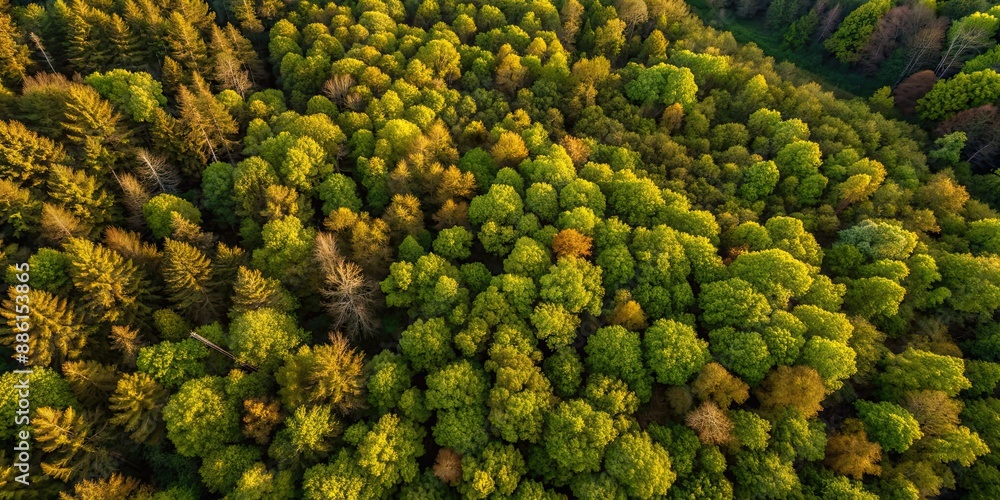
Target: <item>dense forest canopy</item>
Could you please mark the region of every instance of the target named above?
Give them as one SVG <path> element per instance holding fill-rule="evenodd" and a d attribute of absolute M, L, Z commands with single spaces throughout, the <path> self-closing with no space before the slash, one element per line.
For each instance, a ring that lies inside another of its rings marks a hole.
<path fill-rule="evenodd" d="M 891 67 L 899 82 L 866 98 L 839 99 L 796 68 L 703 23 L 682 0 L 302 0 L 61 0 L 33 3 L 0 1 L 0 259 L 9 290 L 0 331 L 5 370 L 0 379 L 0 498 L 315 499 L 923 498 L 952 494 L 981 499 L 1000 498 L 1000 212 L 997 9 L 979 0 L 941 2 L 742 0 L 712 4 L 747 17 L 766 15 L 796 47 L 827 51 L 851 72 Z M 19 295 L 30 299 L 31 426 L 14 424 L 18 398 Z M 12 448 L 24 428 L 32 432 L 31 486 L 21 486 Z"/>

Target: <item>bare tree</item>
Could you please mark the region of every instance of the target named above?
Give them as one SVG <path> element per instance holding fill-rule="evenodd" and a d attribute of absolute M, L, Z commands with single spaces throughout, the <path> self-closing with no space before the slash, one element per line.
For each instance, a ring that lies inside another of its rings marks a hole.
<path fill-rule="evenodd" d="M 699 407 L 692 411 L 686 416 L 685 423 L 695 431 L 701 441 L 706 444 L 713 445 L 727 444 L 730 441 L 733 425 L 724 412 L 714 402 L 704 402 Z"/>
<path fill-rule="evenodd" d="M 234 89 L 241 97 L 245 97 L 247 92 L 252 89 L 254 84 L 250 72 L 244 69 L 241 62 L 230 54 L 220 54 L 216 59 L 215 75 L 217 81 L 221 82 L 225 88 Z"/>
<path fill-rule="evenodd" d="M 147 150 L 139 148 L 136 153 L 136 157 L 139 163 L 139 167 L 136 172 L 146 188 L 150 190 L 166 193 L 175 193 L 180 180 L 178 173 L 174 167 L 168 163 L 164 156 L 151 153 Z"/>
<path fill-rule="evenodd" d="M 647 5 L 644 0 L 616 0 L 616 7 L 619 19 L 625 22 L 627 27 L 626 36 L 627 37 L 634 33 L 637 27 L 645 24 L 649 18 Z"/>
<path fill-rule="evenodd" d="M 986 171 L 991 171 L 997 167 L 997 157 L 1000 152 L 1000 109 L 993 105 L 989 104 L 963 111 L 940 125 L 935 132 L 940 135 L 944 135 L 959 131 L 965 132 L 967 139 L 963 152 L 963 157 L 970 163 Z"/>
<path fill-rule="evenodd" d="M 925 70 L 913 74 L 901 83 L 894 89 L 893 94 L 897 108 L 905 115 L 911 115 L 915 113 L 916 102 L 928 92 L 930 91 L 937 79 L 932 70 Z"/>
<path fill-rule="evenodd" d="M 119 175 L 113 171 L 112 172 L 123 191 L 123 202 L 129 214 L 128 221 L 129 226 L 135 229 L 140 229 L 145 221 L 142 209 L 143 205 L 151 198 L 151 195 L 146 187 L 133 175 L 127 173 Z"/>
<path fill-rule="evenodd" d="M 40 233 L 45 239 L 55 243 L 60 243 L 69 238 L 86 236 L 90 231 L 91 226 L 81 221 L 71 213 L 61 207 L 47 203 L 44 203 L 42 208 L 40 222 Z"/>
<path fill-rule="evenodd" d="M 350 75 L 336 74 L 326 81 L 323 87 L 323 93 L 339 106 L 344 106 L 346 103 L 346 98 L 349 91 L 355 84 L 353 77 Z"/>
<path fill-rule="evenodd" d="M 360 266 L 343 258 L 337 248 L 335 238 L 331 233 L 320 232 L 316 238 L 314 257 L 324 275 L 324 285 L 321 292 L 325 299 L 326 310 L 334 320 L 333 329 L 345 331 L 354 337 L 372 335 L 380 324 L 375 314 L 381 299 L 381 295 L 378 283 L 367 278 Z"/>
<path fill-rule="evenodd" d="M 938 18 L 930 8 L 922 5 L 912 8 L 912 15 L 903 19 L 901 45 L 906 48 L 907 62 L 897 78 L 897 84 L 914 72 L 931 64 L 939 55 L 944 38 L 948 23 L 947 18 Z"/>
<path fill-rule="evenodd" d="M 991 44 L 996 33 L 996 26 L 983 18 L 969 16 L 953 23 L 948 32 L 948 41 L 946 49 L 940 61 L 935 69 L 935 73 L 940 77 L 948 75 L 961 58 L 971 53 L 977 52 Z"/>
<path fill-rule="evenodd" d="M 29 33 L 29 37 L 42 55 L 46 61 L 49 68 L 52 73 L 57 73 L 48 54 L 39 36 L 33 32 Z"/>
<path fill-rule="evenodd" d="M 842 16 L 842 7 L 839 3 L 828 11 L 822 20 L 817 31 L 819 40 L 824 40 L 833 34 L 839 26 Z"/>

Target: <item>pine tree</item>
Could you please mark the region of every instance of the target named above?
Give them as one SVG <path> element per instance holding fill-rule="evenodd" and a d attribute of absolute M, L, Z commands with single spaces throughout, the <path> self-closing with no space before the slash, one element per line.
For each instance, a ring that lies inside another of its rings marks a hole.
<path fill-rule="evenodd" d="M 180 178 L 176 169 L 164 156 L 140 148 L 136 150 L 135 156 L 138 167 L 136 173 L 146 189 L 153 193 L 176 193 L 180 182 Z"/>
<path fill-rule="evenodd" d="M 213 273 L 217 281 L 225 287 L 231 287 L 236 281 L 238 276 L 239 268 L 245 265 L 247 260 L 247 256 L 244 250 L 237 246 L 231 247 L 221 242 L 217 244 L 215 254 L 212 261 Z M 229 292 L 222 294 L 228 297 L 233 295 Z"/>
<path fill-rule="evenodd" d="M 171 214 L 172 239 L 189 244 L 206 253 L 210 252 L 215 247 L 217 238 L 213 233 L 203 231 L 199 225 L 188 220 L 176 211 Z"/>
<path fill-rule="evenodd" d="M 191 87 L 182 85 L 178 91 L 177 99 L 180 110 L 180 119 L 185 130 L 186 141 L 200 152 L 203 162 L 211 161 L 219 161 L 219 156 L 224 155 L 232 162 L 231 147 L 233 143 L 228 137 L 238 132 L 238 126 L 223 104 L 215 99 L 204 80 L 196 72 Z"/>
<path fill-rule="evenodd" d="M 37 289 L 31 289 L 28 294 L 28 315 L 27 323 L 29 327 L 28 343 L 30 350 L 31 365 L 38 366 L 61 365 L 64 361 L 78 358 L 87 344 L 88 336 L 88 328 L 80 323 L 70 303 L 65 299 Z M 22 331 L 17 326 L 25 321 L 18 319 L 17 304 L 23 304 L 17 301 L 15 287 L 10 287 L 10 299 L 4 301 L 3 316 L 7 321 L 0 342 L 11 347 L 17 342 L 17 334 Z"/>
<path fill-rule="evenodd" d="M 120 128 L 121 117 L 108 100 L 102 98 L 92 86 L 73 83 L 69 88 L 69 99 L 67 100 L 61 125 L 64 132 L 80 151 L 78 156 L 84 165 L 93 173 L 106 173 L 122 156 L 120 145 L 126 141 L 127 132 Z"/>
<path fill-rule="evenodd" d="M 124 376 L 118 381 L 114 394 L 110 398 L 109 408 L 114 414 L 109 421 L 113 424 L 123 427 L 134 441 L 142 443 L 155 444 L 163 436 L 164 430 L 163 422 L 160 415 L 169 395 L 169 391 L 158 383 L 150 376 L 144 373 L 132 373 Z"/>
<path fill-rule="evenodd" d="M 152 198 L 151 194 L 134 175 L 126 173 L 121 175 L 112 172 L 122 191 L 122 203 L 128 213 L 127 221 L 129 226 L 134 229 L 139 229 L 144 225 L 145 221 L 144 215 L 141 208 Z"/>
<path fill-rule="evenodd" d="M 281 311 L 290 311 L 294 306 L 294 299 L 282 286 L 279 280 L 265 277 L 259 270 L 251 269 L 241 266 L 238 270 L 237 277 L 234 287 L 233 309 L 232 313 L 236 314 L 265 307 Z"/>
<path fill-rule="evenodd" d="M 141 268 L 155 269 L 159 266 L 162 259 L 162 254 L 155 244 L 143 241 L 137 232 L 124 230 L 114 226 L 108 226 L 104 231 L 103 241 L 106 246 L 126 259 L 130 260 Z"/>
<path fill-rule="evenodd" d="M 121 352 L 120 357 L 126 367 L 134 367 L 139 350 L 143 345 L 139 332 L 131 327 L 119 325 L 113 325 L 109 337 L 109 342 L 111 349 Z"/>
<path fill-rule="evenodd" d="M 122 9 L 122 16 L 128 26 L 135 40 L 133 45 L 136 56 L 140 63 L 153 68 L 158 67 L 166 54 L 167 50 L 165 33 L 167 25 L 156 0 L 125 0 Z"/>
<path fill-rule="evenodd" d="M 41 465 L 42 472 L 51 477 L 67 482 L 77 478 L 109 474 L 117 467 L 111 451 L 102 446 L 103 436 L 93 432 L 90 420 L 70 406 L 63 410 L 47 407 L 37 408 L 33 422 L 36 444 L 44 453 Z"/>
<path fill-rule="evenodd" d="M 150 498 L 155 492 L 152 486 L 144 484 L 132 477 L 124 476 L 116 472 L 107 477 L 102 479 L 84 480 L 73 485 L 73 497 L 65 493 L 60 493 L 60 500 L 83 499 L 114 499 L 137 498 Z"/>
<path fill-rule="evenodd" d="M 7 179 L 0 178 L 0 223 L 4 228 L 1 234 L 8 236 L 12 235 L 16 237 L 24 233 L 33 232 L 40 229 L 39 221 L 43 206 L 32 194 L 29 190 L 21 187 Z M 60 231 L 55 234 L 65 234 Z"/>
<path fill-rule="evenodd" d="M 264 83 L 267 78 L 267 72 L 263 63 L 250 41 L 245 38 L 233 25 L 227 24 L 224 28 L 213 25 L 209 48 L 214 57 L 215 79 L 224 88 L 232 88 L 243 96 L 252 87 Z"/>
<path fill-rule="evenodd" d="M 110 16 L 90 6 L 85 2 L 71 2 L 68 14 L 64 21 L 66 25 L 66 37 L 59 40 L 65 40 L 66 54 L 73 70 L 83 74 L 104 70 L 110 66 L 113 59 L 111 48 L 103 28 L 110 20 Z"/>
<path fill-rule="evenodd" d="M 84 310 L 91 322 L 108 322 L 113 323 L 130 321 L 138 314 L 148 309 L 140 300 L 147 291 L 148 282 L 144 278 L 142 271 L 131 261 L 105 247 L 83 239 L 71 238 L 64 245 L 64 249 L 71 259 L 70 277 L 81 299 Z"/>
<path fill-rule="evenodd" d="M 75 361 L 63 363 L 61 367 L 64 376 L 72 389 L 74 394 L 79 401 L 89 407 L 98 407 L 104 404 L 117 385 L 119 376 L 115 366 L 102 364 L 91 360 Z"/>
<path fill-rule="evenodd" d="M 40 215 L 38 231 L 45 240 L 57 243 L 61 243 L 70 238 L 85 237 L 91 233 L 92 226 L 81 220 L 63 207 L 47 203 L 43 203 Z"/>
<path fill-rule="evenodd" d="M 44 182 L 48 173 L 54 165 L 61 164 L 66 161 L 66 156 L 61 146 L 48 138 L 41 136 L 18 121 L 6 121 L 0 120 L 0 157 L 5 158 L 0 164 L 0 177 L 20 183 L 26 187 L 38 186 Z"/>
<path fill-rule="evenodd" d="M 201 251 L 190 244 L 168 238 L 165 242 L 164 259 L 162 273 L 169 298 L 179 309 L 187 311 L 190 316 L 204 318 L 214 317 L 217 309 L 216 297 L 212 294 L 213 280 L 209 258 Z"/>
<path fill-rule="evenodd" d="M 157 151 L 165 155 L 169 163 L 176 165 L 184 176 L 193 179 L 199 179 L 204 165 L 204 158 L 197 144 L 192 144 L 185 139 L 184 125 L 178 120 L 161 108 L 153 108 L 150 133 L 153 144 L 157 145 Z M 168 65 L 164 64 L 163 79 L 165 89 L 170 89 L 168 74 Z M 179 89 L 179 85 L 172 90 Z"/>
<path fill-rule="evenodd" d="M 30 56 L 30 51 L 10 15 L 8 0 L 0 0 L 0 85 L 15 87 L 23 79 L 28 69 L 33 66 Z"/>
<path fill-rule="evenodd" d="M 363 354 L 354 350 L 345 338 L 339 334 L 331 334 L 331 344 L 322 344 L 311 347 L 303 345 L 297 353 L 287 358 L 285 365 L 277 371 L 275 377 L 281 387 L 279 393 L 286 408 L 294 409 L 305 404 L 328 404 L 341 413 L 346 414 L 363 404 L 362 394 L 365 382 L 363 374 Z"/>
<path fill-rule="evenodd" d="M 114 48 L 114 66 L 127 69 L 135 69 L 139 68 L 141 63 L 140 56 L 137 49 L 137 40 L 130 28 L 123 18 L 116 13 L 112 13 L 106 27 L 109 45 Z"/>
<path fill-rule="evenodd" d="M 206 44 L 198 31 L 186 17 L 180 11 L 172 11 L 167 21 L 166 38 L 171 58 L 177 62 L 187 74 L 198 72 L 203 73 L 210 69 Z"/>
<path fill-rule="evenodd" d="M 60 203 L 63 208 L 87 226 L 95 226 L 103 224 L 109 221 L 115 211 L 114 200 L 103 188 L 100 182 L 94 177 L 81 170 L 75 170 L 69 167 L 61 165 L 54 165 L 51 169 L 46 186 L 50 197 Z"/>

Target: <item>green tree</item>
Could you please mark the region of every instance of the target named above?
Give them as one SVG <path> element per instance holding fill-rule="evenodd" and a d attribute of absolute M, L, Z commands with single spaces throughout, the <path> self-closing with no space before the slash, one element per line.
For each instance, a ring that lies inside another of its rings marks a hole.
<path fill-rule="evenodd" d="M 555 304 L 548 302 L 542 302 L 536 306 L 530 317 L 531 324 L 535 327 L 538 339 L 544 341 L 552 349 L 557 349 L 573 342 L 577 335 L 577 329 L 580 324 L 580 318 L 566 310 L 562 305 Z"/>
<path fill-rule="evenodd" d="M 628 495 L 640 498 L 649 498 L 659 495 L 665 495 L 677 476 L 671 469 L 671 462 L 669 454 L 660 444 L 656 443 L 644 432 L 623 434 L 608 446 L 605 453 L 605 470 L 621 484 Z"/>
<path fill-rule="evenodd" d="M 842 63 L 858 62 L 862 48 L 867 44 L 879 21 L 889 10 L 893 6 L 890 0 L 871 0 L 856 9 L 846 16 L 835 33 L 823 45 L 836 56 Z"/>
<path fill-rule="evenodd" d="M 880 378 L 880 384 L 885 395 L 890 399 L 897 398 L 907 391 L 922 390 L 940 390 L 951 396 L 957 395 L 961 390 L 970 388 L 971 384 L 964 374 L 964 363 L 962 359 L 938 354 L 910 347 L 900 354 L 889 354 L 886 359 L 886 367 Z"/>
<path fill-rule="evenodd" d="M 423 371 L 442 367 L 453 359 L 455 355 L 452 345 L 452 333 L 443 318 L 433 318 L 426 321 L 419 319 L 408 327 L 401 335 L 399 343 L 401 352 L 416 370 Z"/>
<path fill-rule="evenodd" d="M 350 347 L 344 336 L 334 335 L 331 339 L 331 344 L 320 344 L 313 346 L 301 346 L 297 352 L 285 357 L 284 363 L 275 374 L 275 379 L 279 385 L 279 393 L 286 408 L 290 410 L 306 405 L 327 405 L 344 415 L 361 405 L 364 385 L 363 368 L 363 356 Z"/>
<path fill-rule="evenodd" d="M 186 382 L 169 400 L 163 410 L 163 419 L 166 424 L 167 436 L 181 455 L 189 457 L 204 457 L 213 452 L 223 449 L 227 444 L 235 442 L 239 439 L 239 415 L 235 407 L 225 394 L 223 378 L 215 377 L 204 377 Z"/>
<path fill-rule="evenodd" d="M 540 290 L 540 297 L 544 300 L 562 305 L 569 312 L 575 314 L 585 311 L 595 315 L 600 313 L 604 293 L 604 289 L 601 282 L 601 269 L 587 261 L 576 257 L 571 256 L 562 258 L 554 265 L 549 268 L 549 273 L 539 278 Z"/>
<path fill-rule="evenodd" d="M 125 374 L 118 382 L 114 393 L 109 400 L 109 409 L 115 414 L 108 420 L 113 424 L 123 427 L 132 440 L 141 443 L 154 443 L 158 441 L 165 431 L 161 415 L 169 395 L 168 390 L 157 382 L 149 375 L 142 373 Z"/>
<path fill-rule="evenodd" d="M 560 403 L 546 416 L 545 431 L 546 439 L 544 443 L 547 456 L 555 462 L 560 469 L 575 474 L 600 471 L 604 456 L 604 449 L 617 435 L 610 416 L 606 413 L 594 410 L 586 401 L 576 399 Z"/>
<path fill-rule="evenodd" d="M 216 493 L 226 493 L 236 488 L 237 484 L 246 471 L 253 467 L 260 457 L 260 451 L 252 447 L 235 445 L 223 448 L 206 456 L 199 470 L 200 474 L 205 485 L 212 491 Z"/>
<path fill-rule="evenodd" d="M 768 321 L 771 312 L 771 308 L 766 297 L 757 291 L 747 282 L 739 278 L 731 279 L 704 284 L 699 295 L 699 304 L 703 311 L 702 318 L 708 327 L 738 326 L 753 328 L 763 325 Z"/>
<path fill-rule="evenodd" d="M 495 433 L 508 442 L 515 442 L 523 440 L 535 443 L 541 438 L 545 415 L 553 405 L 553 401 L 550 383 L 541 371 L 529 357 L 512 346 L 494 343 L 489 352 L 490 358 L 484 367 L 495 374 L 495 383 L 488 396 L 487 404 L 490 409 L 489 418 Z"/>
<path fill-rule="evenodd" d="M 636 78 L 627 84 L 625 88 L 628 97 L 634 101 L 646 103 L 657 103 L 668 105 L 678 103 L 689 111 L 696 101 L 696 94 L 698 90 L 694 75 L 689 68 L 681 68 L 663 63 L 641 70 Z"/>
<path fill-rule="evenodd" d="M 415 479 L 419 470 L 417 459 L 425 453 L 422 441 L 425 433 L 423 429 L 406 420 L 402 420 L 394 414 L 389 413 L 382 416 L 358 442 L 358 463 L 370 477 L 370 479 L 386 489 L 390 489 L 402 482 L 409 482 Z"/>
<path fill-rule="evenodd" d="M 165 238 L 172 234 L 174 229 L 173 213 L 177 213 L 184 219 L 199 226 L 202 220 L 200 211 L 188 201 L 166 193 L 151 198 L 142 208 L 146 221 L 156 238 L 160 239 Z"/>
<path fill-rule="evenodd" d="M 463 457 L 461 465 L 463 480 L 459 487 L 461 492 L 468 498 L 479 499 L 488 497 L 492 494 L 503 496 L 510 496 L 517 487 L 521 477 L 525 474 L 526 468 L 524 460 L 520 453 L 514 446 L 491 442 L 483 452 L 481 456 L 470 455 Z"/>
<path fill-rule="evenodd" d="M 859 418 L 865 425 L 866 430 L 869 436 L 886 450 L 902 453 L 923 436 L 918 422 L 910 413 L 900 406 L 889 402 L 873 403 L 868 401 L 860 400 L 855 403 Z"/>
<path fill-rule="evenodd" d="M 208 357 L 209 353 L 206 347 L 198 341 L 193 339 L 186 339 L 179 342 L 163 341 L 151 346 L 140 348 L 136 361 L 136 365 L 139 371 L 149 375 L 158 382 L 169 388 L 175 388 L 187 381 L 205 375 L 205 368 L 203 360 Z"/>
<path fill-rule="evenodd" d="M 592 335 L 588 337 L 585 349 L 587 355 L 585 360 L 587 365 L 593 372 L 619 378 L 628 383 L 642 401 L 648 401 L 651 394 L 652 378 L 644 365 L 640 337 L 638 333 L 631 332 L 620 326 L 608 326 L 600 329 Z"/>
<path fill-rule="evenodd" d="M 229 327 L 228 344 L 239 362 L 246 363 L 270 371 L 276 369 L 281 363 L 284 356 L 308 338 L 308 334 L 298 326 L 294 317 L 271 309 L 263 308 L 245 312 L 235 317 Z"/>
<path fill-rule="evenodd" d="M 167 99 L 162 93 L 162 85 L 147 72 L 132 72 L 122 69 L 114 69 L 105 73 L 97 72 L 91 74 L 84 79 L 85 83 L 94 87 L 101 95 L 109 100 L 123 111 L 127 113 L 137 122 L 146 122 L 151 120 L 153 114 L 152 109 L 166 105 Z"/>
<path fill-rule="evenodd" d="M 659 383 L 670 385 L 683 385 L 695 374 L 699 372 L 710 359 L 707 342 L 699 338 L 692 327 L 672 320 L 658 319 L 645 331 L 643 339 L 647 364 Z"/>

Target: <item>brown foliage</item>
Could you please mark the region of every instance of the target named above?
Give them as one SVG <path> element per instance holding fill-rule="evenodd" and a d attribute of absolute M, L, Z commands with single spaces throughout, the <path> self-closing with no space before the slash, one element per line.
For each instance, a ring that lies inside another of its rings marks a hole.
<path fill-rule="evenodd" d="M 582 140 L 567 134 L 558 143 L 564 148 L 576 167 L 578 168 L 587 162 L 591 153 L 590 147 Z"/>
<path fill-rule="evenodd" d="M 568 228 L 561 231 L 554 236 L 552 242 L 553 251 L 558 258 L 569 256 L 584 258 L 588 257 L 591 253 L 591 248 L 593 240 L 591 237 L 584 235 L 572 228 Z"/>
<path fill-rule="evenodd" d="M 692 385 L 692 391 L 698 398 L 704 401 L 712 401 L 721 408 L 727 408 L 734 402 L 741 404 L 749 398 L 749 386 L 738 378 L 732 375 L 719 363 L 713 362 L 704 366 Z"/>
<path fill-rule="evenodd" d="M 960 423 L 959 415 L 962 410 L 962 403 L 955 399 L 950 398 L 947 394 L 941 391 L 931 391 L 915 391 L 906 393 L 903 398 L 902 404 L 919 422 L 921 431 L 926 435 L 942 435 L 954 430 Z"/>
<path fill-rule="evenodd" d="M 379 324 L 376 311 L 381 299 L 380 291 L 377 283 L 365 276 L 360 266 L 352 262 L 347 261 L 339 254 L 334 237 L 328 233 L 321 233 L 316 237 L 315 259 L 324 275 L 325 284 L 321 292 L 325 299 L 326 310 L 333 320 L 333 329 L 344 330 L 354 337 L 369 335 L 375 331 Z"/>
<path fill-rule="evenodd" d="M 893 94 L 895 105 L 904 115 L 914 115 L 917 101 L 930 91 L 937 79 L 933 71 L 929 70 L 925 70 L 913 74 L 907 78 L 894 89 Z"/>
<path fill-rule="evenodd" d="M 464 201 L 455 201 L 450 199 L 445 201 L 441 208 L 431 217 L 435 222 L 435 228 L 439 230 L 455 226 L 462 226 L 469 227 L 468 216 L 468 203 Z"/>
<path fill-rule="evenodd" d="M 784 407 L 792 407 L 798 409 L 806 418 L 810 418 L 818 414 L 822 409 L 821 403 L 825 396 L 825 388 L 822 379 L 814 368 L 803 366 L 780 366 L 775 370 L 771 372 L 757 389 L 756 394 L 761 403 L 761 408 L 767 411 L 779 410 Z"/>
<path fill-rule="evenodd" d="M 861 66 L 869 73 L 875 73 L 882 64 L 898 47 L 902 46 L 908 55 L 908 68 L 916 68 L 930 61 L 940 49 L 940 37 L 933 37 L 934 30 L 928 31 L 927 28 L 936 25 L 937 18 L 933 11 L 925 5 L 900 5 L 889 10 L 879 21 L 861 52 Z"/>
<path fill-rule="evenodd" d="M 45 240 L 54 243 L 60 243 L 70 238 L 79 237 L 84 237 L 89 234 L 92 228 L 91 225 L 79 219 L 70 212 L 59 206 L 47 203 L 44 203 L 42 207 L 39 232 Z"/>
<path fill-rule="evenodd" d="M 661 117 L 660 126 L 669 132 L 679 129 L 683 121 L 684 113 L 682 106 L 678 103 L 674 103 L 665 109 Z"/>
<path fill-rule="evenodd" d="M 436 477 L 448 485 L 455 486 L 461 481 L 462 477 L 461 455 L 449 448 L 441 448 L 438 452 L 433 470 Z"/>
<path fill-rule="evenodd" d="M 354 85 L 354 78 L 350 75 L 336 74 L 326 81 L 322 89 L 324 94 L 340 107 L 344 106 L 348 92 Z"/>
<path fill-rule="evenodd" d="M 881 475 L 881 468 L 878 464 L 881 458 L 881 447 L 876 443 L 872 443 L 868 439 L 862 423 L 855 419 L 847 419 L 842 430 L 829 436 L 827 442 L 825 464 L 837 473 L 852 476 L 859 481 L 866 474 Z"/>
<path fill-rule="evenodd" d="M 964 159 L 977 166 L 992 169 L 997 166 L 997 157 L 1000 152 L 1000 110 L 994 105 L 990 104 L 963 111 L 941 124 L 935 132 L 939 135 L 944 135 L 959 131 L 965 132 L 967 139 L 963 152 Z"/>
<path fill-rule="evenodd" d="M 243 434 L 261 445 L 267 444 L 270 440 L 271 434 L 274 429 L 282 419 L 280 412 L 280 405 L 278 401 L 270 401 L 256 398 L 244 400 Z"/>
<path fill-rule="evenodd" d="M 109 344 L 111 348 L 121 353 L 120 356 L 126 366 L 130 367 L 134 367 L 139 349 L 144 345 L 138 330 L 134 329 L 129 326 L 117 325 L 113 325 L 109 335 Z"/>
<path fill-rule="evenodd" d="M 155 244 L 142 241 L 139 233 L 122 229 L 114 226 L 107 226 L 104 231 L 104 244 L 125 258 L 133 261 L 137 266 L 151 271 L 159 265 L 162 255 Z"/>
<path fill-rule="evenodd" d="M 685 420 L 686 425 L 693 429 L 704 444 L 711 445 L 721 445 L 729 442 L 733 425 L 723 411 L 715 404 L 711 402 L 704 402 L 697 408 L 688 414 Z"/>

